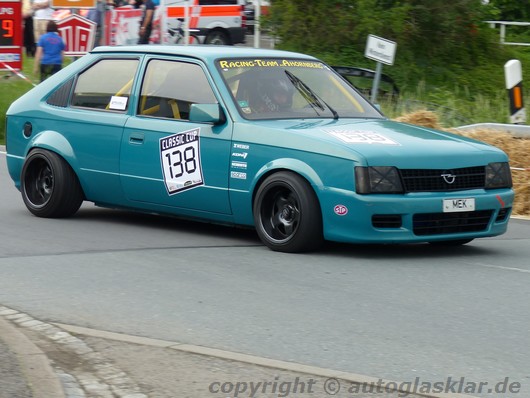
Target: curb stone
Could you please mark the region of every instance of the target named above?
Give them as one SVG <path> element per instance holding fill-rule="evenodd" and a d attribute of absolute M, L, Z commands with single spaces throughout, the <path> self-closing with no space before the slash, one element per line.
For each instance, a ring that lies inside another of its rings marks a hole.
<path fill-rule="evenodd" d="M 100 398 L 148 398 L 141 391 L 139 386 L 123 372 L 90 347 L 82 340 L 56 326 L 35 319 L 28 315 L 0 305 L 0 326 L 4 325 L 10 333 L 6 333 L 6 343 L 21 357 L 21 361 L 24 372 L 33 391 L 33 398 Z M 67 360 L 76 359 L 79 365 L 68 369 L 69 374 L 65 370 Z M 38 345 L 48 348 L 52 343 L 56 346 L 55 350 L 49 352 L 48 357 Z M 26 334 L 38 343 L 34 344 Z"/>
<path fill-rule="evenodd" d="M 21 375 L 25 380 L 33 398 L 65 398 L 64 392 L 58 377 L 52 368 L 46 354 L 41 350 L 24 334 L 11 323 L 0 316 L 0 334 L 3 340 L 18 359 L 18 363 Z M 5 308 L 0 307 L 0 315 L 5 312 Z"/>

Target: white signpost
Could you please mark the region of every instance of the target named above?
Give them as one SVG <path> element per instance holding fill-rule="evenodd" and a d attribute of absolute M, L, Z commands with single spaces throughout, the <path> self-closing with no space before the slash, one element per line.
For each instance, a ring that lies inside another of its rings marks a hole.
<path fill-rule="evenodd" d="M 382 69 L 382 64 L 393 65 L 396 51 L 397 44 L 392 41 L 372 35 L 368 35 L 367 44 L 365 50 L 365 57 L 377 61 L 376 73 L 373 84 L 371 98 L 371 102 L 376 103 L 377 93 L 380 81 Z"/>

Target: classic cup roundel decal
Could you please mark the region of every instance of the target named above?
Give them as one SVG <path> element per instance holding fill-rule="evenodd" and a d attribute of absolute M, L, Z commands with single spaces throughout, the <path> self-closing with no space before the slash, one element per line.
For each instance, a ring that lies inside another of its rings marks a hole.
<path fill-rule="evenodd" d="M 339 204 L 334 207 L 334 211 L 336 215 L 342 216 L 346 215 L 348 212 L 348 210 L 346 206 Z"/>

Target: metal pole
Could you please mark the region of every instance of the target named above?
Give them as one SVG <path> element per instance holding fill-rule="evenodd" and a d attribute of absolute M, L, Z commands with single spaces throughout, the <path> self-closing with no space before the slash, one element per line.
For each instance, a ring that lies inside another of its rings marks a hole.
<path fill-rule="evenodd" d="M 96 38 L 99 39 L 97 45 L 107 45 L 106 36 L 106 23 L 105 18 L 106 20 L 107 5 L 105 0 L 101 0 L 97 2 L 96 6 L 99 13 L 100 20 L 97 28 L 99 31 L 99 36 L 97 31 L 96 33 Z"/>
<path fill-rule="evenodd" d="M 189 7 L 189 1 L 186 1 L 185 10 L 185 28 L 184 37 L 185 45 L 188 45 L 189 43 L 189 39 L 190 35 L 189 28 L 190 24 L 189 23 L 189 18 L 190 14 Z"/>
<path fill-rule="evenodd" d="M 255 0 L 255 10 L 254 31 L 254 48 L 259 48 L 260 46 L 260 27 L 261 5 L 261 0 Z"/>
<path fill-rule="evenodd" d="M 165 0 L 160 0 L 160 4 L 159 7 L 161 11 L 160 32 L 160 44 L 167 44 L 168 42 L 168 32 L 167 13 L 167 9 L 166 5 Z"/>
<path fill-rule="evenodd" d="M 376 72 L 372 88 L 371 99 L 372 104 L 376 104 L 376 102 L 377 94 L 381 76 L 382 70 L 382 63 L 377 61 Z"/>

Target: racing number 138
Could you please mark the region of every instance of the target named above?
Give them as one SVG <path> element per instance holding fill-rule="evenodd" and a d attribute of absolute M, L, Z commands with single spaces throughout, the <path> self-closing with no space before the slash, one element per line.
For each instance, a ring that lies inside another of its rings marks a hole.
<path fill-rule="evenodd" d="M 188 146 L 182 151 L 178 149 L 170 153 L 166 153 L 165 156 L 167 160 L 171 180 L 172 179 L 177 178 L 183 175 L 185 170 L 186 174 L 191 174 L 195 172 L 197 168 L 195 157 L 195 148 L 192 146 Z M 173 162 L 175 157 L 177 158 L 175 162 Z"/>
<path fill-rule="evenodd" d="M 198 128 L 168 136 L 160 139 L 160 159 L 164 182 L 168 194 L 172 195 L 188 189 L 204 185 L 201 163 L 199 140 L 199 136 L 200 130 Z"/>

